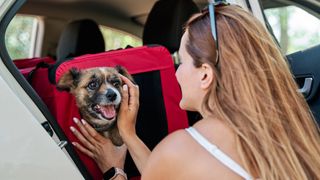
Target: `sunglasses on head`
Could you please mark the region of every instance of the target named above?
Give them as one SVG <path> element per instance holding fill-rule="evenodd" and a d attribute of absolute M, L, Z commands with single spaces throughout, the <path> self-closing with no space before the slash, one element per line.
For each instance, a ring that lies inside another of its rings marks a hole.
<path fill-rule="evenodd" d="M 220 6 L 226 6 L 231 4 L 226 1 L 227 0 L 209 0 L 208 8 L 206 8 L 206 10 L 208 9 L 209 11 L 210 22 L 211 30 L 212 35 L 216 45 L 216 48 L 217 54 L 215 66 L 216 65 L 219 63 L 219 46 L 217 33 L 217 29 L 215 13 L 215 7 Z"/>

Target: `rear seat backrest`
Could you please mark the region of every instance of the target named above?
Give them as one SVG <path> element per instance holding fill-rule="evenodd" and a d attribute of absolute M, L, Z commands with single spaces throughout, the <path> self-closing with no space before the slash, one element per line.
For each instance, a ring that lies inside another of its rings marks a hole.
<path fill-rule="evenodd" d="M 71 61 L 64 62 L 56 69 L 55 80 L 58 81 L 62 74 L 74 67 L 81 69 L 96 67 L 100 67 L 121 65 L 126 68 L 133 77 L 139 86 L 140 92 L 140 107 L 136 126 L 138 135 L 146 143 L 149 148 L 153 149 L 157 143 L 169 133 L 188 126 L 187 113 L 179 108 L 179 102 L 181 98 L 181 93 L 175 75 L 175 71 L 172 59 L 170 53 L 163 47 L 144 47 L 134 48 L 116 51 L 106 52 L 93 55 L 87 55 L 75 58 Z M 79 112 L 76 106 L 74 97 L 70 93 L 54 91 L 55 96 L 54 101 L 56 111 L 55 115 L 59 124 L 70 141 L 78 141 L 69 130 L 70 125 L 77 127 L 72 120 L 73 117 L 79 117 Z M 102 174 L 96 165 L 92 160 L 79 152 L 79 155 L 91 174 L 96 179 L 102 179 Z M 127 158 L 125 169 L 129 177 L 140 176 L 131 158 Z"/>
<path fill-rule="evenodd" d="M 154 5 L 149 14 L 144 28 L 143 37 L 143 45 L 154 44 L 159 44 L 166 47 L 171 53 L 175 52 L 179 49 L 180 43 L 181 38 L 183 33 L 183 27 L 188 19 L 195 13 L 199 12 L 197 5 L 191 0 L 158 0 Z"/>
<path fill-rule="evenodd" d="M 84 19 L 78 20 L 72 22 L 67 25 L 60 37 L 57 49 L 57 61 L 54 65 L 49 68 L 49 81 L 53 84 L 55 84 L 54 78 L 50 78 L 55 76 L 55 71 L 58 66 L 65 61 L 66 61 L 75 57 L 87 54 L 93 54 L 103 52 L 105 51 L 105 42 L 102 33 L 99 28 L 98 24 L 94 21 L 90 19 Z"/>
<path fill-rule="evenodd" d="M 57 50 L 57 62 L 62 61 L 70 58 L 75 57 L 86 54 L 92 54 L 101 52 L 105 51 L 105 42 L 102 34 L 97 23 L 90 19 L 84 19 L 78 20 L 72 22 L 67 25 L 59 39 Z"/>

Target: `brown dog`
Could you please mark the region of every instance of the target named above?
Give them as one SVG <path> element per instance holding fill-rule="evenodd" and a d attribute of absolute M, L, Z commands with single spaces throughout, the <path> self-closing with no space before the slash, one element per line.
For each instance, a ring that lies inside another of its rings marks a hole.
<path fill-rule="evenodd" d="M 116 121 L 119 108 L 122 96 L 121 94 L 121 90 L 123 83 L 118 74 L 121 74 L 133 81 L 133 79 L 126 69 L 120 66 L 116 66 L 115 68 L 108 67 L 80 70 L 72 67 L 69 71 L 62 75 L 57 84 L 57 88 L 60 90 L 64 90 L 69 92 L 75 96 L 77 105 L 81 115 L 95 129 L 106 137 L 110 138 L 113 144 L 119 146 L 123 144 L 122 138 L 120 137 Z"/>

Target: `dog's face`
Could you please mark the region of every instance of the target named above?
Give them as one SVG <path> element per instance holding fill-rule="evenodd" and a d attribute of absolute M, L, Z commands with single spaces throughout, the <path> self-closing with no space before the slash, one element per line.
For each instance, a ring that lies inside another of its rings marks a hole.
<path fill-rule="evenodd" d="M 77 104 L 83 118 L 87 120 L 92 126 L 98 130 L 102 131 L 106 130 L 110 127 L 115 123 L 122 96 L 121 94 L 123 82 L 119 76 L 121 74 L 127 77 L 132 80 L 132 78 L 123 67 L 119 66 L 113 68 L 108 67 L 100 68 L 94 68 L 90 69 L 80 70 L 73 68 L 66 73 L 62 76 L 57 84 L 57 88 L 61 90 L 67 90 L 75 96 Z"/>

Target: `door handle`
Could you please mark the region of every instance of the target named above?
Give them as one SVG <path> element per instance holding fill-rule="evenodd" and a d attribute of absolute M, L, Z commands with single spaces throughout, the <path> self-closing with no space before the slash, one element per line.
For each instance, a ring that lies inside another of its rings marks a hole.
<path fill-rule="evenodd" d="M 58 145 L 61 149 L 65 148 L 65 146 L 69 143 L 66 141 L 60 141 L 58 144 Z"/>
<path fill-rule="evenodd" d="M 309 94 L 310 94 L 313 81 L 313 78 L 311 77 L 307 78 L 305 78 L 304 81 L 303 87 L 299 89 L 298 88 L 298 92 L 302 93 L 306 98 Z"/>

